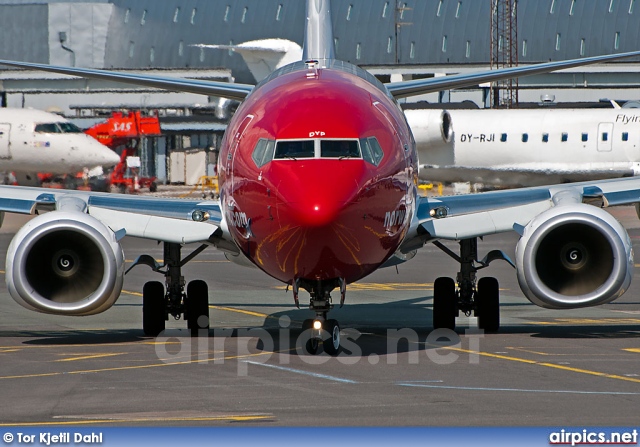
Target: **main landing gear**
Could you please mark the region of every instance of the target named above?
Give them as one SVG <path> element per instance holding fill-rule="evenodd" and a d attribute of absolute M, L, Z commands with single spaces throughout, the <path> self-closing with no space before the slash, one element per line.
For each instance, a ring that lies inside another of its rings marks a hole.
<path fill-rule="evenodd" d="M 498 332 L 500 325 L 499 300 L 499 285 L 497 279 L 492 277 L 485 277 L 476 281 L 476 272 L 480 269 L 487 267 L 492 261 L 499 259 L 505 260 L 514 267 L 513 263 L 503 251 L 496 250 L 492 251 L 481 261 L 477 261 L 477 238 L 460 240 L 460 256 L 455 253 L 438 241 L 432 243 L 460 263 L 460 270 L 457 275 L 458 289 L 452 277 L 438 277 L 434 284 L 433 313 L 433 329 L 439 329 L 443 328 L 455 330 L 455 319 L 460 311 L 469 316 L 473 313 L 478 319 L 478 327 L 487 332 Z"/>
<path fill-rule="evenodd" d="M 316 355 L 319 351 L 320 345 L 322 345 L 324 352 L 332 356 L 338 355 L 340 348 L 340 327 L 338 321 L 334 319 L 328 319 L 327 314 L 334 306 L 331 298 L 330 293 L 335 283 L 333 281 L 326 283 L 319 282 L 315 284 L 304 284 L 304 287 L 308 289 L 311 295 L 309 309 L 316 313 L 315 319 L 307 319 L 302 322 L 302 332 L 304 339 L 304 348 L 306 352 L 312 355 Z M 340 287 L 341 295 L 340 308 L 343 304 L 345 295 L 345 282 L 337 279 L 337 283 Z M 299 308 L 298 295 L 300 284 L 299 280 L 294 282 L 294 300 Z"/>
<path fill-rule="evenodd" d="M 164 242 L 164 263 L 160 266 L 150 255 L 141 255 L 127 271 L 127 272 L 137 265 L 149 265 L 154 271 L 165 274 L 165 285 L 157 281 L 147 282 L 143 288 L 143 329 L 145 336 L 158 336 L 165 328 L 165 323 L 171 314 L 178 321 L 183 315 L 192 336 L 208 335 L 209 319 L 208 286 L 203 280 L 195 280 L 188 283 L 185 294 L 185 281 L 180 270 L 184 265 L 205 249 L 207 245 L 201 246 L 182 260 L 180 244 Z"/>

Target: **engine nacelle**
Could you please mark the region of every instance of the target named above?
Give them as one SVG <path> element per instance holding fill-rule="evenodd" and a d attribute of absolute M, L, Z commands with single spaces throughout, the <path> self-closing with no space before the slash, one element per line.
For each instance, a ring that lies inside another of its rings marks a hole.
<path fill-rule="evenodd" d="M 455 161 L 454 146 L 454 133 L 451 115 L 445 110 L 406 110 L 405 115 L 414 135 L 420 164 L 428 163 L 430 165 L 448 166 L 453 165 Z"/>
<path fill-rule="evenodd" d="M 104 311 L 113 305 L 121 293 L 124 276 L 124 253 L 113 232 L 96 219 L 87 214 L 79 212 L 54 211 L 36 217 L 19 230 L 8 248 L 6 264 L 6 281 L 9 292 L 15 301 L 28 309 L 50 314 L 79 316 L 96 314 Z"/>
<path fill-rule="evenodd" d="M 585 204 L 570 204 L 555 207 L 539 215 L 529 223 L 516 247 L 517 276 L 522 291 L 531 302 L 541 307 L 558 309 L 588 307 L 610 302 L 622 295 L 630 284 L 634 267 L 631 241 L 626 231 L 618 221 L 604 210 Z"/>

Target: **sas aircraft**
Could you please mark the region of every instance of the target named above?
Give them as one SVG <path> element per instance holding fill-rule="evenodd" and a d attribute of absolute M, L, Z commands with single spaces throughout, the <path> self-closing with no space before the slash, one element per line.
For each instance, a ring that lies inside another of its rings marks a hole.
<path fill-rule="evenodd" d="M 86 167 L 93 168 L 97 166 L 114 167 L 119 161 L 119 156 L 110 149 L 84 133 L 75 125 L 59 115 L 31 109 L 0 108 L 0 172 L 13 172 L 20 185 L 34 185 L 38 183 L 37 172 L 49 172 L 59 174 L 77 173 Z"/>
<path fill-rule="evenodd" d="M 473 110 L 406 110 L 405 114 L 416 139 L 420 162 L 420 178 L 424 180 L 447 182 L 468 182 L 502 186 L 535 186 L 554 183 L 634 176 L 640 174 L 640 114 L 637 109 L 624 109 L 614 104 L 614 109 Z"/>
<path fill-rule="evenodd" d="M 205 248 L 216 247 L 238 264 L 252 266 L 292 287 L 295 305 L 306 290 L 315 318 L 304 321 L 306 351 L 315 355 L 321 346 L 331 356 L 340 350 L 340 325 L 329 316 L 334 305 L 343 305 L 350 284 L 384 266 L 408 260 L 427 243 L 441 247 L 461 265 L 456 279 L 441 276 L 434 283 L 433 323 L 436 328 L 454 328 L 456 314 L 476 312 L 480 328 L 496 332 L 500 324 L 498 280 L 491 277 L 477 278 L 477 272 L 498 259 L 510 260 L 497 249 L 479 258 L 477 238 L 490 234 L 515 231 L 520 235 L 514 264 L 522 291 L 531 302 L 547 308 L 566 309 L 606 304 L 624 294 L 630 283 L 634 266 L 630 238 L 620 223 L 593 202 L 608 206 L 640 202 L 640 179 L 616 179 L 448 197 L 425 198 L 416 193 L 420 162 L 410 127 L 396 100 L 400 98 L 507 78 L 640 55 L 636 52 L 445 77 L 384 84 L 359 67 L 335 59 L 329 0 L 307 0 L 307 17 L 302 59 L 273 72 L 256 86 L 131 74 L 0 60 L 5 65 L 231 98 L 243 101 L 228 126 L 219 156 L 220 197 L 218 201 L 183 200 L 71 191 L 52 191 L 35 188 L 0 188 L 0 211 L 23 213 L 41 212 L 17 232 L 8 249 L 6 279 L 10 295 L 24 307 L 44 313 L 82 316 L 106 311 L 117 300 L 123 285 L 124 259 L 120 241 L 125 237 L 140 237 L 163 242 L 165 259 L 161 265 L 150 256 L 141 255 L 135 264 L 147 265 L 165 277 L 163 282 L 150 280 L 143 288 L 142 330 L 150 337 L 160 334 L 168 317 L 184 318 L 195 336 L 209 327 L 208 285 L 198 278 L 185 285 L 180 268 Z M 445 248 L 441 240 L 459 240 L 460 254 Z M 200 242 L 200 247 L 183 258 L 182 245 Z"/>

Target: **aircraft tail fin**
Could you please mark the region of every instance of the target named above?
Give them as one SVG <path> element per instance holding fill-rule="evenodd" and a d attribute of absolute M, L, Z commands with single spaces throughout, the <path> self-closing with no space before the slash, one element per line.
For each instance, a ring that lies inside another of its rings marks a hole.
<path fill-rule="evenodd" d="M 331 13 L 331 4 L 330 0 L 307 0 L 307 15 L 305 27 L 305 37 L 302 56 L 304 61 L 313 60 L 319 61 L 320 66 L 324 66 L 326 60 L 331 60 L 335 58 L 335 51 L 332 26 Z"/>

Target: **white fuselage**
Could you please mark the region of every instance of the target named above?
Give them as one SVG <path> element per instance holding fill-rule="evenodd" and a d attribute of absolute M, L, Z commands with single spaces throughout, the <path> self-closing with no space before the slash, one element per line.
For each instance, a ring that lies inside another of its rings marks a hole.
<path fill-rule="evenodd" d="M 449 110 L 454 135 L 449 142 L 435 142 L 439 129 L 434 129 L 441 110 L 409 110 L 405 112 L 414 133 L 420 155 L 420 178 L 436 181 L 465 181 L 489 184 L 530 186 L 550 183 L 638 175 L 640 171 L 640 111 L 633 109 L 539 109 L 535 110 Z"/>
<path fill-rule="evenodd" d="M 64 118 L 58 115 L 37 110 L 0 108 L 0 171 L 5 172 L 28 173 L 47 172 L 60 174 L 75 173 L 86 167 L 91 168 L 98 166 L 111 167 L 119 162 L 119 157 L 110 149 L 84 133 Z"/>

